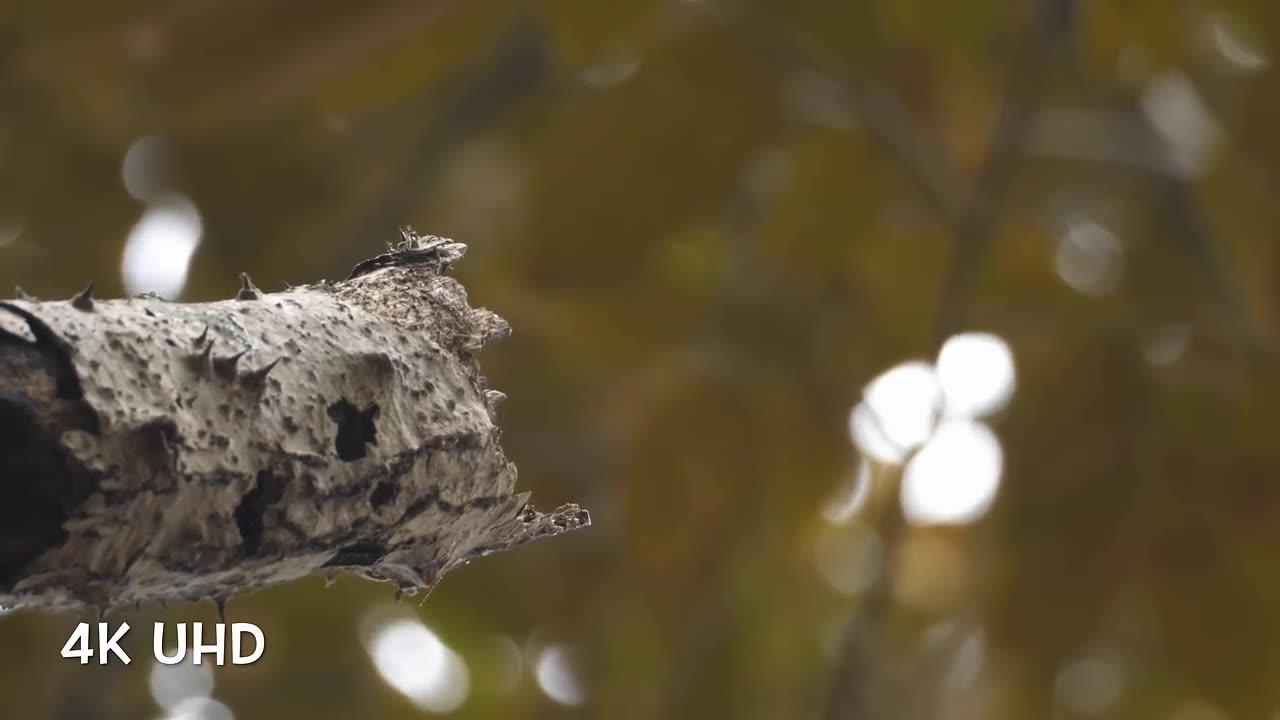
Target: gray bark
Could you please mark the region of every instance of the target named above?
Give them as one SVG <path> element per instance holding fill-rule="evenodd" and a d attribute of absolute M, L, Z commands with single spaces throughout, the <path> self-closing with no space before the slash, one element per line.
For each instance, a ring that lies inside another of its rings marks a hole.
<path fill-rule="evenodd" d="M 95 301 L 91 289 L 66 302 L 0 302 L 0 605 L 52 609 L 89 605 L 104 608 L 155 600 L 212 598 L 220 603 L 232 594 L 299 578 L 322 568 L 345 569 L 394 584 L 407 595 L 430 587 L 448 570 L 483 555 L 588 524 L 588 513 L 572 505 L 539 515 L 514 491 L 517 474 L 502 452 L 493 411 L 502 394 L 487 389 L 474 356 L 483 344 L 510 332 L 498 315 L 469 307 L 463 287 L 444 273 L 466 248 L 447 240 L 410 235 L 394 250 L 358 265 L 349 278 L 264 295 L 244 276 L 239 295 L 226 302 L 175 304 L 151 297 Z"/>

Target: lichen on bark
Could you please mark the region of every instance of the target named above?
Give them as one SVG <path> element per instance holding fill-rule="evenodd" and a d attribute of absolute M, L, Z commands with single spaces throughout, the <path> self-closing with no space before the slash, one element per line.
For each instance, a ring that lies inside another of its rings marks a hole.
<path fill-rule="evenodd" d="M 572 505 L 539 515 L 515 489 L 517 471 L 502 453 L 493 413 L 502 394 L 487 388 L 475 356 L 482 346 L 509 333 L 507 323 L 487 310 L 471 308 L 462 285 L 445 273 L 466 249 L 459 243 L 409 234 L 394 250 L 358 265 L 349 278 L 265 294 L 245 276 L 234 300 L 179 305 L 151 297 L 98 301 L 89 289 L 68 301 L 42 302 L 29 299 L 0 303 L 0 605 L 53 609 L 88 605 L 106 608 L 155 600 L 215 598 L 299 578 L 322 568 L 353 570 L 410 594 L 433 585 L 446 571 L 479 556 L 589 524 L 588 513 Z"/>

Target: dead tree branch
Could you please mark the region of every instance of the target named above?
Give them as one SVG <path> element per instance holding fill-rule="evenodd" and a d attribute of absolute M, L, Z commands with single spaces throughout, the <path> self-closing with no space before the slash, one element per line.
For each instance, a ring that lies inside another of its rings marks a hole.
<path fill-rule="evenodd" d="M 0 302 L 0 605 L 52 609 L 89 605 L 103 608 L 163 599 L 215 599 L 304 576 L 320 568 L 345 569 L 392 583 L 406 594 L 430 588 L 446 571 L 477 557 L 590 523 L 586 512 L 570 504 L 548 515 L 534 512 L 514 489 L 517 474 L 501 450 L 493 409 L 503 395 L 487 389 L 474 356 L 486 342 L 508 335 L 507 323 L 487 310 L 470 308 L 463 287 L 444 273 L 465 249 L 461 244 L 409 234 L 395 250 L 359 265 L 348 279 L 264 294 L 245 276 L 236 299 L 220 302 L 176 305 L 153 297 L 98 301 L 89 289 L 67 302 Z"/>

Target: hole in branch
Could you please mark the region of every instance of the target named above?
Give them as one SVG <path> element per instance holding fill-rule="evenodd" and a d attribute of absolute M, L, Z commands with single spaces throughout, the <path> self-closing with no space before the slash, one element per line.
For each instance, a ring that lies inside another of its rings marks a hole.
<path fill-rule="evenodd" d="M 374 404 L 365 410 L 361 410 L 347 400 L 343 399 L 329 406 L 328 413 L 337 425 L 335 440 L 335 449 L 340 459 L 349 462 L 361 459 L 367 455 L 367 445 L 377 445 L 377 430 L 375 421 L 379 413 L 379 406 Z"/>

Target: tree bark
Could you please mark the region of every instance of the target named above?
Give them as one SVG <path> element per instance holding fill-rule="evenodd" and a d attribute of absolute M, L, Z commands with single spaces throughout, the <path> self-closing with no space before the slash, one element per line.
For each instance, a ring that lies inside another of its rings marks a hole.
<path fill-rule="evenodd" d="M 264 295 L 245 275 L 237 298 L 221 302 L 176 305 L 152 296 L 103 301 L 92 298 L 92 288 L 66 302 L 0 301 L 0 605 L 47 609 L 92 606 L 106 608 L 155 600 L 212 598 L 220 603 L 233 594 L 299 578 L 321 568 L 344 569 L 396 584 L 398 593 L 428 589 L 447 571 L 473 558 L 589 524 L 588 513 L 572 505 L 539 515 L 514 490 L 517 472 L 501 451 L 493 410 L 503 394 L 487 389 L 474 356 L 484 343 L 508 335 L 506 322 L 487 310 L 470 308 L 463 287 L 444 273 L 466 248 L 459 243 L 409 234 L 396 249 L 358 265 L 349 278 Z"/>

